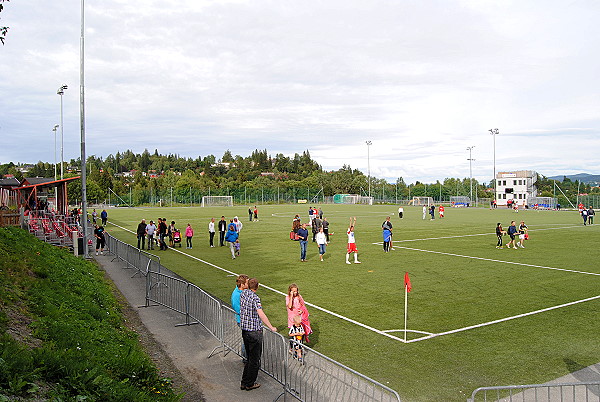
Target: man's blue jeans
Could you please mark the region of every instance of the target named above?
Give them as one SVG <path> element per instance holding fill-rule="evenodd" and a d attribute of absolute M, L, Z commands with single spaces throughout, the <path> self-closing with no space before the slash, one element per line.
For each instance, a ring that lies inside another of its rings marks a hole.
<path fill-rule="evenodd" d="M 306 258 L 306 253 L 308 241 L 306 240 L 301 240 L 300 239 L 299 244 L 300 242 L 301 260 L 305 260 Z"/>
<path fill-rule="evenodd" d="M 242 336 L 247 354 L 247 360 L 245 364 L 241 381 L 241 386 L 246 387 L 252 386 L 256 381 L 260 367 L 262 348 L 263 334 L 262 330 L 256 331 L 246 331 L 242 330 Z"/>

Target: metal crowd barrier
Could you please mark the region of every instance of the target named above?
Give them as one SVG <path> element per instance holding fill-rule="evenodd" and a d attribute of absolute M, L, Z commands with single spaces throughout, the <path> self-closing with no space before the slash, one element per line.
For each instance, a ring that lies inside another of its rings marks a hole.
<path fill-rule="evenodd" d="M 160 263 L 160 257 L 134 247 L 115 238 L 108 233 L 105 235 L 106 241 L 106 250 L 108 255 L 115 255 L 112 261 L 119 260 L 125 263 L 125 269 L 133 268 L 136 272 L 131 276 L 146 276 L 147 272 L 152 270 L 156 272 L 160 273 L 162 267 Z"/>
<path fill-rule="evenodd" d="M 565 402 L 583 402 L 600 401 L 600 382 L 583 382 L 581 383 L 568 383 L 546 384 L 522 385 L 481 387 L 474 390 L 467 402 L 487 401 L 508 402 L 552 402 L 556 401 Z"/>
<path fill-rule="evenodd" d="M 295 360 L 290 351 L 290 340 L 265 328 L 263 332 L 263 351 L 261 359 L 261 370 L 282 385 L 282 392 L 278 398 L 287 395 L 301 401 L 378 401 L 382 402 L 401 401 L 397 392 L 347 367 L 308 347 L 303 345 L 303 361 Z M 231 351 L 242 358 L 242 342 L 241 331 L 235 319 L 235 313 L 230 306 L 185 280 L 169 274 L 169 270 L 160 264 L 158 257 L 144 252 L 107 234 L 107 245 L 116 258 L 127 264 L 125 268 L 135 268 L 146 280 L 146 307 L 153 305 L 161 305 L 185 316 L 185 323 L 176 325 L 201 324 L 222 344 L 210 353 L 209 358 L 220 349 L 226 354 Z"/>

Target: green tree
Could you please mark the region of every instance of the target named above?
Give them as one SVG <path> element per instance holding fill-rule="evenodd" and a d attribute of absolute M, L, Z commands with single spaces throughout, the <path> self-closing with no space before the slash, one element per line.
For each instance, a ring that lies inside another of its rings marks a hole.
<path fill-rule="evenodd" d="M 3 26 L 5 27 L 0 27 L 0 42 L 2 42 L 3 46 L 5 43 L 5 38 L 8 32 L 9 28 L 10 27 Z M 0 0 L 0 12 L 2 12 L 4 7 L 2 3 L 10 0 Z"/>

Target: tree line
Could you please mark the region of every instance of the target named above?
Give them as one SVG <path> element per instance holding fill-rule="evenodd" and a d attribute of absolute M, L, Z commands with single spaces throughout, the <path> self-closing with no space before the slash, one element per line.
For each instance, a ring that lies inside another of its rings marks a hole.
<path fill-rule="evenodd" d="M 162 155 L 156 149 L 152 154 L 147 150 L 137 154 L 130 150 L 108 155 L 105 159 L 92 154 L 86 160 L 88 200 L 101 202 L 118 195 L 129 203 L 140 204 L 154 202 L 158 199 L 180 202 L 198 202 L 202 195 L 230 195 L 246 200 L 249 192 L 257 201 L 259 189 L 264 199 L 266 190 L 269 201 L 275 199 L 275 190 L 279 199 L 309 198 L 316 195 L 355 194 L 374 196 L 376 200 L 409 199 L 415 196 L 429 196 L 437 200 L 448 200 L 452 196 L 470 196 L 472 186 L 473 198 L 492 198 L 492 183 L 480 183 L 475 179 L 471 182 L 469 178 L 449 178 L 433 183 L 416 182 L 408 184 L 400 177 L 391 183 L 385 179 L 368 176 L 349 165 L 344 165 L 337 170 L 326 171 L 312 158 L 307 150 L 289 157 L 279 153 L 272 157 L 267 150 L 256 149 L 248 156 L 234 155 L 228 150 L 219 158 L 214 155 L 200 156 L 194 159 L 172 154 Z M 566 176 L 559 187 L 570 199 L 579 193 L 600 194 L 600 190 L 587 184 L 569 180 Z M 40 161 L 27 172 L 27 177 L 55 177 L 54 164 Z M 537 185 L 539 196 L 563 196 L 554 190 L 554 181 L 539 174 Z M 0 165 L 0 175 L 12 174 L 20 180 L 23 176 L 13 162 Z M 64 165 L 67 177 L 79 175 L 77 169 L 81 166 L 80 159 L 72 159 Z M 80 199 L 80 183 L 69 183 L 69 200 Z M 154 173 L 156 177 L 150 177 L 149 172 Z"/>

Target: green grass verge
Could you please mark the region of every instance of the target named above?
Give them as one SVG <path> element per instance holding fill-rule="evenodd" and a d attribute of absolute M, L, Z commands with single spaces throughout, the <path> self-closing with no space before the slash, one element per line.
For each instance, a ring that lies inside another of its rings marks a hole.
<path fill-rule="evenodd" d="M 11 397 L 41 400 L 84 400 L 173 401 L 182 398 L 174 393 L 169 379 L 159 377 L 157 369 L 138 343 L 137 335 L 124 326 L 118 303 L 95 265 L 72 256 L 66 251 L 43 243 L 18 228 L 0 228 L 0 399 Z"/>
<path fill-rule="evenodd" d="M 284 292 L 291 282 L 297 283 L 306 301 L 383 331 L 403 329 L 404 305 L 403 274 L 409 272 L 413 287 L 409 296 L 408 329 L 434 333 L 451 331 L 600 295 L 600 276 L 581 273 L 600 274 L 600 252 L 595 242 L 600 238 L 600 225 L 583 227 L 577 212 L 522 211 L 446 208 L 446 219 L 422 220 L 420 207 L 406 207 L 404 220 L 398 219 L 395 206 L 361 206 L 327 205 L 322 207 L 331 224 L 332 242 L 328 247 L 325 262 L 319 262 L 316 246 L 309 244 L 308 263 L 299 262 L 299 244 L 288 240 L 292 217 L 298 212 L 306 220 L 306 206 L 302 205 L 260 206 L 260 222 L 247 222 L 247 207 L 207 208 L 118 209 L 109 211 L 109 221 L 133 231 L 141 218 L 175 220 L 182 230 L 189 221 L 195 229 L 194 248 L 183 252 L 234 272 L 258 277 L 262 283 Z M 464 401 L 476 387 L 483 386 L 547 382 L 581 367 L 600 362 L 600 343 L 596 335 L 600 327 L 595 317 L 600 301 L 595 300 L 407 344 L 391 339 L 315 309 L 310 310 L 315 333 L 311 338 L 312 346 L 331 357 L 397 390 L 406 401 Z M 222 271 L 176 252 L 154 250 L 164 265 L 227 302 L 235 280 Z M 238 214 L 244 224 L 240 239 L 243 254 L 233 261 L 226 247 L 208 248 L 207 224 L 212 216 L 218 220 L 223 213 L 228 219 Z M 531 238 L 524 249 L 497 250 L 494 232 L 497 221 L 507 227 L 512 219 L 525 220 L 529 227 Z M 263 288 L 259 290 L 265 311 L 273 323 L 285 333 L 286 313 L 282 296 Z M 356 236 L 362 264 L 345 265 L 346 230 L 349 216 L 357 216 Z M 393 216 L 395 250 L 387 255 L 381 250 L 381 224 L 387 215 Z M 135 245 L 135 235 L 109 224 L 108 229 L 114 236 Z M 415 339 L 420 336 L 409 332 L 408 339 Z"/>

